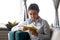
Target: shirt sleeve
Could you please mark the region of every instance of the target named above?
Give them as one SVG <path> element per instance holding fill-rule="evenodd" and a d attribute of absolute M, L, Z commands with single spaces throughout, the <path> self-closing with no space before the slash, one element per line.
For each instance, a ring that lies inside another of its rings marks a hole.
<path fill-rule="evenodd" d="M 19 28 L 20 27 L 23 25 L 27 25 L 28 23 L 28 19 L 22 23 L 20 23 L 16 26 L 15 26 L 10 30 L 13 31 L 17 31 Z"/>
<path fill-rule="evenodd" d="M 42 40 L 49 40 L 50 38 L 50 28 L 48 23 L 46 22 L 48 21 L 44 21 L 43 23 L 43 27 L 42 27 L 41 31 L 38 32 L 38 38 Z M 44 33 L 41 33 L 42 30 Z"/>
<path fill-rule="evenodd" d="M 17 26 L 19 25 L 15 26 L 10 30 L 13 31 L 17 31 L 19 27 Z"/>

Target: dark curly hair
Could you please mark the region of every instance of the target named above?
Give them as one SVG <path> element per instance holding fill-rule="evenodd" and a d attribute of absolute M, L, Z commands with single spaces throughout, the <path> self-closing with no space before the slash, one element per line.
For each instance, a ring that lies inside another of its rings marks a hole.
<path fill-rule="evenodd" d="M 28 9 L 29 10 L 37 10 L 39 13 L 39 8 L 37 4 L 34 3 L 30 5 Z"/>

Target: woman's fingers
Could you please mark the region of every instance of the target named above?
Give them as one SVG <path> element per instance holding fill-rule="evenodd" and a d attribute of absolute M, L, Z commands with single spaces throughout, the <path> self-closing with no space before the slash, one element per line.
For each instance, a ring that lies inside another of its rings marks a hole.
<path fill-rule="evenodd" d="M 28 29 L 25 27 L 19 27 L 19 30 L 24 31 Z"/>

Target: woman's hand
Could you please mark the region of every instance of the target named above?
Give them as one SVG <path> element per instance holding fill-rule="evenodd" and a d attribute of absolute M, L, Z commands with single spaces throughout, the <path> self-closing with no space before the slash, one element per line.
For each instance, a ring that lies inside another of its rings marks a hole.
<path fill-rule="evenodd" d="M 23 26 L 24 27 L 19 27 L 18 31 L 19 30 L 24 31 L 28 29 L 27 27 Z"/>
<path fill-rule="evenodd" d="M 38 35 L 37 31 L 31 28 L 28 28 L 29 31 L 32 35 L 37 36 L 38 36 Z"/>

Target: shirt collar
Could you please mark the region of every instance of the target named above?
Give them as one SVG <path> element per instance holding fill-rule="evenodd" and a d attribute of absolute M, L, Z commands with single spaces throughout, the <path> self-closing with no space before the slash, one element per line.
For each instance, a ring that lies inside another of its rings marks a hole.
<path fill-rule="evenodd" d="M 35 21 L 31 19 L 33 23 L 34 22 L 41 22 L 42 21 L 41 17 L 38 17 L 40 18 Z"/>

